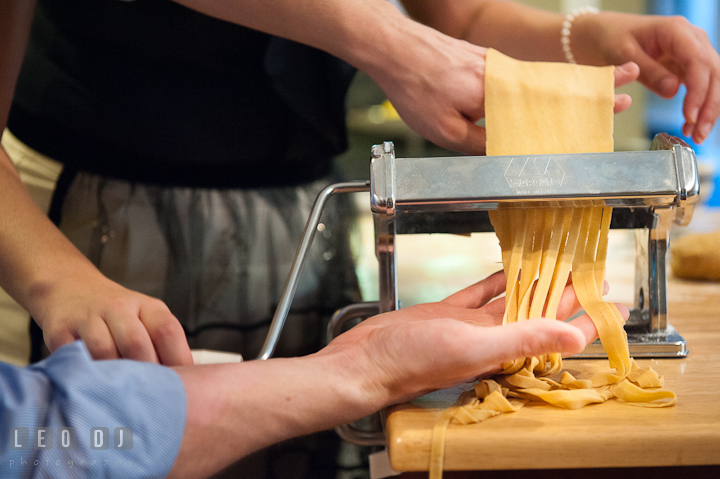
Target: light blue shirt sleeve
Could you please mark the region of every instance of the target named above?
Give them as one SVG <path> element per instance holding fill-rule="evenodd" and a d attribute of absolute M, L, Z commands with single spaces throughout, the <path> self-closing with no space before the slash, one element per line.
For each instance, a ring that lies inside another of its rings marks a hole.
<path fill-rule="evenodd" d="M 93 361 L 80 341 L 61 347 L 46 360 L 24 368 L 0 363 L 0 478 L 161 478 L 167 475 L 178 453 L 184 429 L 186 413 L 186 398 L 182 381 L 172 369 L 154 364 L 127 360 Z"/>

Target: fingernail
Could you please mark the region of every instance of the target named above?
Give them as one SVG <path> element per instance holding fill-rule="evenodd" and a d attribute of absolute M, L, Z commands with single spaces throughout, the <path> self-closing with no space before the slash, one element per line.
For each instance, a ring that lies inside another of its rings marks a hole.
<path fill-rule="evenodd" d="M 617 69 L 623 72 L 629 72 L 629 64 L 627 63 L 614 67 Z"/>
<path fill-rule="evenodd" d="M 706 122 L 699 126 L 699 134 L 700 142 L 704 141 L 708 136 L 712 127 L 712 125 L 711 124 Z"/>
<path fill-rule="evenodd" d="M 698 108 L 691 108 L 688 114 L 688 119 L 689 123 L 695 124 L 697 121 L 699 110 Z"/>
<path fill-rule="evenodd" d="M 691 138 L 693 134 L 695 129 L 695 125 L 690 123 L 685 123 L 682 130 L 683 134 L 686 138 Z"/>

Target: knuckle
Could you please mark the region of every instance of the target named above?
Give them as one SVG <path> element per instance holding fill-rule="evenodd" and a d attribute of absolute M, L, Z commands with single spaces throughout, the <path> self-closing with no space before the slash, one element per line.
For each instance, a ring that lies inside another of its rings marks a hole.
<path fill-rule="evenodd" d="M 48 348 L 51 352 L 75 339 L 71 331 L 51 321 L 46 321 L 43 330 L 43 339 Z"/>
<path fill-rule="evenodd" d="M 711 65 L 713 60 L 710 53 L 705 49 L 698 47 L 696 54 L 694 55 L 694 59 L 703 65 Z"/>
<path fill-rule="evenodd" d="M 637 49 L 636 44 L 631 41 L 623 41 L 619 46 L 617 52 L 619 56 L 619 62 L 623 62 L 628 61 L 636 57 Z"/>
<path fill-rule="evenodd" d="M 106 299 L 102 308 L 107 311 L 112 312 L 118 312 L 125 311 L 132 308 L 132 302 L 125 297 L 121 296 L 114 296 Z"/>
<path fill-rule="evenodd" d="M 146 297 L 141 304 L 141 310 L 145 313 L 154 317 L 171 315 L 170 311 L 166 304 L 162 300 L 152 297 Z"/>
<path fill-rule="evenodd" d="M 54 335 L 49 332 L 44 332 L 43 335 L 44 341 L 50 351 L 53 352 L 57 349 L 70 341 L 63 338 L 59 336 Z"/>
<path fill-rule="evenodd" d="M 137 333 L 130 333 L 123 339 L 122 348 L 123 356 L 128 357 L 135 358 L 140 356 L 144 352 L 146 345 L 144 339 L 141 334 Z"/>
<path fill-rule="evenodd" d="M 181 326 L 176 320 L 172 319 L 167 319 L 160 322 L 154 329 L 154 336 L 157 336 L 158 339 L 171 339 L 175 338 L 184 337 L 184 331 Z"/>
<path fill-rule="evenodd" d="M 462 143 L 466 136 L 466 132 L 459 122 L 455 121 L 448 120 L 444 120 L 439 123 L 439 129 L 442 136 L 447 142 L 453 145 L 458 145 Z"/>
<path fill-rule="evenodd" d="M 541 334 L 528 334 L 526 333 L 522 335 L 520 343 L 520 352 L 523 357 L 531 357 L 536 355 L 540 353 L 541 347 L 543 344 L 543 338 Z"/>
<path fill-rule="evenodd" d="M 466 324 L 452 319 L 444 319 L 442 323 L 443 328 L 437 339 L 440 346 L 452 357 L 463 357 L 473 345 L 469 340 L 471 339 L 467 334 Z"/>
<path fill-rule="evenodd" d="M 688 19 L 681 15 L 674 15 L 668 17 L 668 21 L 670 25 L 674 28 L 681 29 L 687 28 L 692 26 Z"/>
<path fill-rule="evenodd" d="M 113 359 L 117 357 L 116 351 L 114 347 L 109 344 L 96 342 L 94 343 L 89 343 L 86 341 L 87 348 L 93 358 L 97 360 L 108 359 Z"/>
<path fill-rule="evenodd" d="M 720 111 L 720 96 L 715 95 L 709 99 L 707 104 L 703 112 L 704 116 L 709 116 L 711 121 L 714 123 L 715 119 L 715 115 Z"/>

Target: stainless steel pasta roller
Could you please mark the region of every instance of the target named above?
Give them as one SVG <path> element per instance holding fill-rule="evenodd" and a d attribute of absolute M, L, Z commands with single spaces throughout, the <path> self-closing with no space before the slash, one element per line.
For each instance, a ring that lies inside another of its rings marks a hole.
<path fill-rule="evenodd" d="M 372 147 L 371 181 L 337 183 L 327 187 L 319 194 L 309 218 L 291 270 L 259 359 L 266 359 L 272 356 L 293 298 L 306 256 L 324 206 L 330 197 L 338 193 L 370 191 L 370 208 L 374 217 L 376 254 L 379 264 L 379 299 L 378 303 L 351 305 L 337 313 L 329 328 L 337 332 L 350 317 L 366 316 L 399 308 L 395 238 L 398 234 L 441 233 L 462 234 L 493 231 L 487 213 L 502 204 L 508 207 L 544 207 L 594 204 L 614 207 L 612 228 L 634 229 L 636 239 L 635 282 L 635 302 L 626 325 L 631 356 L 640 357 L 684 357 L 687 353 L 686 342 L 667 321 L 667 254 L 671 224 L 688 225 L 699 196 L 697 164 L 693 150 L 680 139 L 659 133 L 653 140 L 650 151 L 576 154 L 435 157 L 431 158 L 396 158 L 393 144 L 389 141 Z M 602 347 L 597 341 L 578 356 L 584 357 L 606 357 Z"/>

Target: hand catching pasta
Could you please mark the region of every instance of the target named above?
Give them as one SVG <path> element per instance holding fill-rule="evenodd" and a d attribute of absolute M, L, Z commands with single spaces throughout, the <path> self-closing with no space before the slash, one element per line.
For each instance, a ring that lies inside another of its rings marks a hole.
<path fill-rule="evenodd" d="M 418 305 L 372 317 L 338 337 L 318 354 L 347 354 L 364 374 L 371 374 L 384 403 L 391 404 L 410 399 L 430 391 L 450 387 L 498 371 L 503 363 L 521 357 L 529 357 L 554 352 L 568 355 L 578 353 L 597 337 L 597 332 L 591 320 L 585 314 L 569 322 L 545 319 L 536 319 L 501 327 L 504 308 L 504 298 L 494 299 L 505 290 L 505 274 L 499 272 L 439 302 Z M 562 296 L 558 310 L 558 319 L 566 320 L 579 310 L 579 304 L 570 284 Z M 627 307 L 617 305 L 626 318 L 628 313 Z"/>

